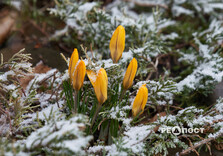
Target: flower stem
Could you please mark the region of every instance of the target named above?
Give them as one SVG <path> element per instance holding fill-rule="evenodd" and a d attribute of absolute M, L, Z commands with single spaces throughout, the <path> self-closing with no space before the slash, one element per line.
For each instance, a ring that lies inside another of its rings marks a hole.
<path fill-rule="evenodd" d="M 167 114 L 170 114 L 170 110 L 169 101 L 167 104 Z"/>
<path fill-rule="evenodd" d="M 93 117 L 91 121 L 91 125 L 90 128 L 92 128 L 96 119 L 97 116 L 102 106 L 102 104 L 98 104 L 95 112 Z"/>
<path fill-rule="evenodd" d="M 119 104 L 121 103 L 121 99 L 122 100 L 124 95 L 126 91 L 127 90 L 123 89 L 120 96 L 119 100 Z"/>
<path fill-rule="evenodd" d="M 78 113 L 77 112 L 77 108 L 78 98 L 78 92 L 79 91 L 75 90 L 75 95 L 74 99 L 75 97 L 74 104 L 74 114 Z"/>

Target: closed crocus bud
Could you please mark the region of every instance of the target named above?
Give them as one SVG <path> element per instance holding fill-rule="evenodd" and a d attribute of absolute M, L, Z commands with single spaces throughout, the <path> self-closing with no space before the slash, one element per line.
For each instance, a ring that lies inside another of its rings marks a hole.
<path fill-rule="evenodd" d="M 82 60 L 78 62 L 72 75 L 71 76 L 73 88 L 77 91 L 80 90 L 80 89 L 83 85 L 84 77 L 85 79 L 86 69 L 85 62 Z"/>
<path fill-rule="evenodd" d="M 125 74 L 123 81 L 123 86 L 125 90 L 126 90 L 131 87 L 137 71 L 137 65 L 138 67 L 137 60 L 134 58 L 133 58 L 128 66 L 128 67 Z"/>
<path fill-rule="evenodd" d="M 90 80 L 94 88 L 95 93 L 98 101 L 100 103 L 98 104 L 103 104 L 107 99 L 107 92 L 108 80 L 106 72 L 102 67 L 97 73 L 97 74 L 94 72 L 90 70 L 87 70 L 87 73 L 88 77 Z"/>
<path fill-rule="evenodd" d="M 138 115 L 139 113 L 142 114 L 144 110 L 145 106 L 147 102 L 148 96 L 148 90 L 146 86 L 146 84 L 145 84 L 141 86 L 138 91 L 133 103 L 132 109 L 132 113 L 134 117 Z"/>
<path fill-rule="evenodd" d="M 79 59 L 79 57 L 77 49 L 75 48 L 72 54 L 69 62 L 69 65 L 68 72 L 71 79 L 71 76 L 73 73 L 77 63 Z"/>
<path fill-rule="evenodd" d="M 118 61 L 121 57 L 125 47 L 125 30 L 123 26 L 119 25 L 113 34 L 113 35 L 110 41 L 110 46 L 109 46 L 111 54 L 111 57 L 113 61 L 113 63 L 117 63 Z"/>

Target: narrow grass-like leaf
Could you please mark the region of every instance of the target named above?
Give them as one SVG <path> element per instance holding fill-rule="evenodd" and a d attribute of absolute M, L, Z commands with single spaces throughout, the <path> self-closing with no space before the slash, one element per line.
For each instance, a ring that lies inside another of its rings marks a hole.
<path fill-rule="evenodd" d="M 71 85 L 68 81 L 64 81 L 63 83 L 64 91 L 65 94 L 67 107 L 69 108 L 70 112 L 71 112 L 74 106 L 73 91 L 73 89 Z"/>

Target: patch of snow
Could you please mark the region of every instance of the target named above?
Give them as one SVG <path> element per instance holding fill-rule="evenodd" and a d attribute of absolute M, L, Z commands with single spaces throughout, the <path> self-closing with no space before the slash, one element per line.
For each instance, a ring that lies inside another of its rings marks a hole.
<path fill-rule="evenodd" d="M 82 148 L 87 146 L 92 138 L 92 136 L 89 136 L 85 137 L 83 131 L 79 129 L 86 126 L 84 125 L 86 124 L 79 122 L 83 120 L 83 116 L 79 115 L 73 117 L 68 120 L 62 119 L 53 119 L 54 121 L 49 122 L 49 123 L 33 132 L 28 137 L 25 142 L 25 145 L 27 149 L 31 149 L 41 145 L 42 146 L 54 147 L 63 148 L 69 149 L 69 150 L 74 152 L 75 153 L 83 154 L 86 153 L 82 149 Z M 75 138 L 71 139 L 64 137 L 68 135 L 72 135 L 76 136 Z M 60 141 L 60 143 L 56 144 L 55 144 L 51 141 L 55 141 L 55 139 Z"/>
<path fill-rule="evenodd" d="M 215 133 L 212 133 L 208 135 L 208 138 L 214 138 L 218 137 L 220 137 L 218 136 L 223 134 L 223 126 L 220 130 Z"/>
<path fill-rule="evenodd" d="M 160 30 L 169 26 L 177 24 L 175 23 L 177 22 L 170 20 L 165 20 L 167 21 L 163 22 L 164 23 L 158 26 L 158 30 Z"/>
<path fill-rule="evenodd" d="M 16 9 L 21 10 L 21 1 L 10 1 L 10 4 L 16 8 Z"/>
<path fill-rule="evenodd" d="M 191 16 L 195 13 L 193 11 L 186 9 L 185 8 L 180 6 L 174 5 L 172 8 L 172 12 L 175 17 L 177 17 L 181 15 L 182 14 L 189 15 Z"/>
<path fill-rule="evenodd" d="M 220 112 L 221 113 L 223 113 L 223 99 L 221 98 L 217 100 L 217 104 L 215 106 L 216 110 Z"/>
<path fill-rule="evenodd" d="M 5 74 L 0 75 L 0 81 L 7 81 L 8 79 L 6 78 L 10 75 L 15 75 L 14 71 L 10 70 L 4 73 Z"/>
<path fill-rule="evenodd" d="M 164 40 L 168 40 L 167 39 L 173 40 L 179 37 L 179 35 L 177 33 L 173 32 L 167 35 L 162 36 L 160 37 Z"/>

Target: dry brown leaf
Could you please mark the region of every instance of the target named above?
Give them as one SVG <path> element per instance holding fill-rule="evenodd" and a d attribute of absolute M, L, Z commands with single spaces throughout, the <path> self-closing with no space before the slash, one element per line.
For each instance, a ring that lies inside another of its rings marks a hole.
<path fill-rule="evenodd" d="M 158 118 L 158 114 L 159 116 L 159 117 L 164 116 L 166 116 L 166 112 L 159 112 L 161 113 L 157 113 L 154 117 L 150 119 L 150 122 L 153 122 L 157 120 Z"/>
<path fill-rule="evenodd" d="M 223 143 L 215 143 L 214 145 L 217 150 L 223 150 Z"/>
<path fill-rule="evenodd" d="M 48 72 L 48 71 L 52 69 L 46 65 L 45 66 L 41 60 L 34 68 L 34 73 L 39 73 L 39 74 Z"/>
<path fill-rule="evenodd" d="M 5 14 L 1 12 L 8 12 L 8 15 L 7 15 L 3 17 L 1 15 L 0 22 L 0 46 L 3 43 L 8 36 L 11 31 L 12 27 L 13 28 L 15 22 L 16 16 L 17 18 L 17 14 L 16 12 L 12 10 L 13 11 L 4 10 L 4 9 L 0 11 L 0 14 Z"/>
<path fill-rule="evenodd" d="M 41 61 L 34 67 L 33 72 L 33 74 L 32 75 L 28 75 L 20 79 L 20 85 L 21 85 L 23 89 L 27 89 L 26 88 L 30 81 L 34 78 L 34 74 L 37 73 L 39 74 L 49 72 L 47 71 L 51 70 L 51 68 L 45 65 L 44 65 L 42 61 Z"/>

